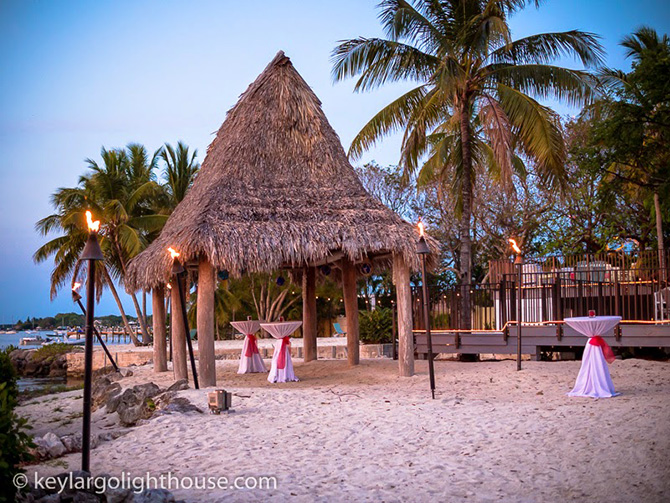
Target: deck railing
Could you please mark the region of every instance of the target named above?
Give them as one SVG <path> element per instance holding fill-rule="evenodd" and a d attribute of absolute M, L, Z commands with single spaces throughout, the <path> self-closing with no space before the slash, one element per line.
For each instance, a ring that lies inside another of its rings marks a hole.
<path fill-rule="evenodd" d="M 629 321 L 660 321 L 669 319 L 670 293 L 668 264 L 670 264 L 670 254 L 660 258 L 657 252 L 639 254 L 634 263 L 629 255 L 619 258 L 621 265 L 632 264 L 636 266 L 626 268 L 615 266 L 596 257 L 587 263 L 572 260 L 572 266 L 550 267 L 546 259 L 542 266 L 532 261 L 524 264 L 520 282 L 518 268 L 512 262 L 499 262 L 493 267 L 491 277 L 498 281 L 477 285 L 465 285 L 449 288 L 429 286 L 431 327 L 435 329 L 462 329 L 461 297 L 469 291 L 471 302 L 471 329 L 476 330 L 501 330 L 508 321 L 517 322 L 519 301 L 521 301 L 521 323 L 537 323 L 559 321 L 571 316 L 587 316 L 591 310 L 600 315 L 617 315 Z M 424 329 L 421 289 L 414 289 L 414 326 L 418 329 Z"/>

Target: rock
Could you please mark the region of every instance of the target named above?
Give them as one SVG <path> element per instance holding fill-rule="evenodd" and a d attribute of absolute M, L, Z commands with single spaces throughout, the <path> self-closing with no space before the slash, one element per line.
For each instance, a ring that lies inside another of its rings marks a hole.
<path fill-rule="evenodd" d="M 203 413 L 203 411 L 199 408 L 193 404 L 187 399 L 182 397 L 176 397 L 171 400 L 163 410 L 170 413 L 181 413 L 194 412 Z"/>
<path fill-rule="evenodd" d="M 134 494 L 134 498 L 132 501 L 135 503 L 175 503 L 175 499 L 173 495 L 168 491 L 164 489 L 147 489 L 138 494 Z"/>
<path fill-rule="evenodd" d="M 61 502 L 61 499 L 60 494 L 56 493 L 54 494 L 50 494 L 42 497 L 36 500 L 36 503 L 57 503 Z"/>
<path fill-rule="evenodd" d="M 137 385 L 132 388 L 133 390 L 142 400 L 148 398 L 152 398 L 160 393 L 161 389 L 153 382 Z"/>
<path fill-rule="evenodd" d="M 105 494 L 106 502 L 109 503 L 130 503 L 134 501 L 134 495 L 130 489 L 116 488 L 118 489 L 107 489 L 104 494 Z"/>
<path fill-rule="evenodd" d="M 121 390 L 121 386 L 118 382 L 110 383 L 108 379 L 104 379 L 109 383 L 103 387 L 102 385 L 95 390 L 95 387 L 92 395 L 93 409 L 94 410 L 98 408 L 103 404 L 107 404 L 111 398 L 116 396 L 120 394 Z"/>
<path fill-rule="evenodd" d="M 180 379 L 167 388 L 167 391 L 179 391 L 189 389 L 188 379 Z"/>
<path fill-rule="evenodd" d="M 66 452 L 66 448 L 58 436 L 51 432 L 49 432 L 43 436 L 43 440 L 45 443 L 45 447 L 50 458 L 58 457 L 62 455 Z"/>
<path fill-rule="evenodd" d="M 82 437 L 81 433 L 73 433 L 75 434 L 65 435 L 61 437 L 61 441 L 65 447 L 67 453 L 76 452 L 80 452 L 82 447 Z"/>

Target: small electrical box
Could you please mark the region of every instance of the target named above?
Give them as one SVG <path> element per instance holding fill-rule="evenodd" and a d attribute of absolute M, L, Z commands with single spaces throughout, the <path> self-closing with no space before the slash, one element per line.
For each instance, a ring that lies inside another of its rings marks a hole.
<path fill-rule="evenodd" d="M 222 411 L 227 412 L 231 412 L 232 398 L 232 393 L 225 390 L 215 390 L 215 391 L 208 393 L 208 403 L 211 414 L 220 414 Z"/>

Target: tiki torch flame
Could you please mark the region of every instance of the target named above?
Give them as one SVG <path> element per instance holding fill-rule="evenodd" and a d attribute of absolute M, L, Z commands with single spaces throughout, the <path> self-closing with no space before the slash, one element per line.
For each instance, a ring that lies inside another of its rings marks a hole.
<path fill-rule="evenodd" d="M 100 224 L 100 221 L 93 221 L 92 219 L 92 215 L 91 211 L 86 210 L 86 218 L 88 226 L 88 228 L 90 232 L 98 232 Z"/>
<path fill-rule="evenodd" d="M 81 283 L 77 282 L 75 282 L 72 287 L 72 291 L 75 292 L 81 287 Z"/>
<path fill-rule="evenodd" d="M 508 240 L 511 245 L 512 248 L 517 255 L 521 255 L 521 250 L 514 239 L 513 238 L 509 238 Z"/>
<path fill-rule="evenodd" d="M 423 222 L 419 221 L 418 224 L 419 231 L 420 233 L 420 237 L 424 237 L 425 226 L 424 226 Z"/>
<path fill-rule="evenodd" d="M 175 250 L 174 249 L 170 247 L 168 250 L 172 258 L 173 259 L 174 259 L 180 256 L 180 253 Z"/>

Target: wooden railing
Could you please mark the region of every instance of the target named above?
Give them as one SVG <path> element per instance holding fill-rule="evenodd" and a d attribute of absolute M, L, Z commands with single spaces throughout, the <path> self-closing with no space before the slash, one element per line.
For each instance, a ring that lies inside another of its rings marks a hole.
<path fill-rule="evenodd" d="M 668 284 L 668 269 L 659 267 L 647 268 L 616 269 L 594 260 L 589 266 L 569 267 L 548 270 L 523 267 L 520 280 L 517 266 L 510 264 L 509 272 L 499 272 L 497 282 L 478 285 L 466 285 L 450 288 L 429 287 L 431 327 L 437 329 L 463 329 L 461 300 L 464 294 L 469 293 L 471 309 L 471 330 L 500 330 L 509 322 L 517 322 L 520 303 L 522 323 L 540 323 L 558 321 L 574 316 L 587 316 L 591 310 L 600 315 L 620 315 L 624 320 L 652 322 L 670 319 L 670 288 Z M 413 291 L 414 325 L 416 329 L 425 329 L 423 318 L 423 302 L 420 288 Z"/>

